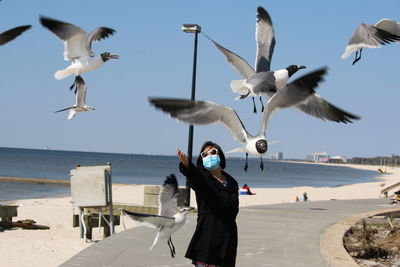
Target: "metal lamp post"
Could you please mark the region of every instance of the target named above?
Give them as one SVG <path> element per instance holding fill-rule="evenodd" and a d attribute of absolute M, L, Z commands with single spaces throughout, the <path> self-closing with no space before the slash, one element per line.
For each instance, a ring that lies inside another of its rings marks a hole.
<path fill-rule="evenodd" d="M 193 67 L 192 78 L 191 99 L 191 100 L 195 100 L 195 90 L 196 76 L 197 54 L 198 35 L 201 31 L 201 27 L 199 25 L 195 24 L 183 24 L 182 26 L 182 30 L 187 33 L 195 33 L 194 46 Z M 188 154 L 187 152 L 189 162 L 193 161 L 192 160 L 193 140 L 193 125 L 189 125 L 188 147 Z M 186 185 L 184 201 L 184 206 L 190 207 L 190 187 L 187 181 L 186 180 Z"/>

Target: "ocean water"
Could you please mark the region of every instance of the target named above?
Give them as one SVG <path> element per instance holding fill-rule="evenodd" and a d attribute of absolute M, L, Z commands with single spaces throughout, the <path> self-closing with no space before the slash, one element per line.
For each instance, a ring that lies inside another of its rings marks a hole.
<path fill-rule="evenodd" d="M 179 159 L 175 156 L 145 155 L 65 151 L 11 148 L 0 148 L 0 176 L 38 178 L 68 180 L 70 171 L 78 164 L 82 166 L 112 164 L 112 181 L 116 183 L 137 184 L 151 184 L 156 185 L 161 184 L 166 176 L 171 173 L 177 174 L 179 185 L 185 185 L 185 179 L 180 173 L 178 167 Z M 247 172 L 243 171 L 244 159 L 238 158 L 228 158 L 226 171 L 234 177 L 241 186 L 246 183 L 251 187 L 285 188 L 301 186 L 332 187 L 349 184 L 374 181 L 379 172 L 354 169 L 342 166 L 321 165 L 264 160 L 264 172 L 259 169 L 260 159 L 253 158 L 249 159 L 249 168 Z M 64 186 L 25 184 L 9 182 L 0 182 L 0 200 L 14 199 L 43 196 L 48 197 L 69 194 L 69 186 Z"/>
<path fill-rule="evenodd" d="M 0 182 L 0 205 L 2 200 L 3 201 L 15 200 L 24 199 L 39 198 L 44 197 L 48 198 L 57 197 L 61 197 L 70 195 L 70 187 L 64 185 L 42 184 L 38 184 L 15 182 Z"/>

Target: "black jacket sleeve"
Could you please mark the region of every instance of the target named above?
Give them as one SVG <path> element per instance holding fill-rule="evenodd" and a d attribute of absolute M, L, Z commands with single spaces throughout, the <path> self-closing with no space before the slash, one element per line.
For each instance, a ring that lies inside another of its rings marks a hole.
<path fill-rule="evenodd" d="M 208 186 L 202 174 L 198 168 L 192 163 L 189 163 L 188 169 L 187 167 L 186 169 L 182 163 L 179 163 L 179 168 L 181 172 L 187 179 L 191 187 L 194 191 L 199 192 L 206 190 Z"/>
<path fill-rule="evenodd" d="M 197 167 L 191 163 L 189 165 L 186 169 L 181 162 L 179 168 L 181 172 L 187 179 L 190 185 L 196 193 L 204 196 L 203 198 L 205 201 L 210 203 L 209 207 L 214 210 L 217 214 L 235 216 L 238 210 L 232 208 L 232 201 L 228 194 L 224 194 L 219 190 L 215 184 L 215 182 L 206 175 Z M 237 191 L 233 193 L 237 195 Z M 222 184 L 219 186 L 223 186 Z"/>

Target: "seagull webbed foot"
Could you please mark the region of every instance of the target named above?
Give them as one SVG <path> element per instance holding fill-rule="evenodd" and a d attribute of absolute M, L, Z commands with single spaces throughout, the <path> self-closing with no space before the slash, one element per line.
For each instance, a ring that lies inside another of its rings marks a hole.
<path fill-rule="evenodd" d="M 248 153 L 246 153 L 246 157 L 245 162 L 244 171 L 247 172 L 248 166 Z"/>
<path fill-rule="evenodd" d="M 74 82 L 70 87 L 70 91 L 72 91 L 76 83 L 76 80 L 74 80 Z"/>
<path fill-rule="evenodd" d="M 77 77 L 76 75 L 74 82 L 70 87 L 70 91 L 72 91 L 74 88 L 75 86 L 75 90 L 74 93 L 77 94 L 78 86 L 78 77 L 80 78 L 79 74 Z"/>
<path fill-rule="evenodd" d="M 175 257 L 176 253 L 175 248 L 171 238 L 170 239 L 170 243 L 172 247 L 172 251 Z"/>
<path fill-rule="evenodd" d="M 172 259 L 173 258 L 174 258 L 176 254 L 174 245 L 173 245 L 171 237 L 170 237 L 167 242 L 168 245 L 170 249 Z"/>
<path fill-rule="evenodd" d="M 361 59 L 362 49 L 362 48 L 358 51 L 356 51 L 356 55 L 354 60 L 352 64 L 354 67 L 354 64 L 360 60 Z M 359 55 L 358 57 L 358 53 L 359 51 Z"/>
<path fill-rule="evenodd" d="M 263 172 L 264 169 L 264 166 L 262 157 L 260 157 L 261 161 L 260 164 L 260 168 Z"/>
<path fill-rule="evenodd" d="M 261 95 L 260 97 L 260 101 L 262 108 L 261 107 L 261 112 L 264 112 L 264 106 Z"/>

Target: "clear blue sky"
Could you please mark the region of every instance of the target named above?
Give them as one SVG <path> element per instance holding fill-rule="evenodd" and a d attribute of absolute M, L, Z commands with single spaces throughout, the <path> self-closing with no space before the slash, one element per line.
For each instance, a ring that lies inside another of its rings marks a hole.
<path fill-rule="evenodd" d="M 353 0 L 322 1 L 318 0 L 296 1 L 227 1 L 130 1 L 70 0 L 66 1 L 42 0 L 38 1 L 2 0 L 0 4 L 0 32 L 23 24 L 32 24 L 33 28 L 15 40 L 1 47 L 0 102 L 0 146 L 9 147 L 38 148 L 123 153 L 174 154 L 177 147 L 187 151 L 188 126 L 170 118 L 149 105 L 147 98 L 151 96 L 190 98 L 194 35 L 181 32 L 181 25 L 185 23 L 198 23 L 202 30 L 224 46 L 240 55 L 253 66 L 255 57 L 255 21 L 256 9 L 260 4 L 271 14 L 275 30 L 276 42 L 271 69 L 279 69 L 291 64 L 307 65 L 302 74 L 322 66 L 329 66 L 329 75 L 317 90 L 322 97 L 341 108 L 361 116 L 361 120 L 349 125 L 323 121 L 293 110 L 280 110 L 272 117 L 267 134 L 268 141 L 280 140 L 269 148 L 268 156 L 281 150 L 286 158 L 303 158 L 312 151 L 327 151 L 330 155 L 357 156 L 371 156 L 399 154 L 400 106 L 399 66 L 400 58 L 400 44 L 392 44 L 379 49 L 364 49 L 362 61 L 352 66 L 353 55 L 345 61 L 340 58 L 351 34 L 361 22 L 372 24 L 384 17 L 399 20 L 400 2 L 396 0 L 375 1 Z M 75 96 L 67 90 L 73 81 L 73 76 L 57 82 L 54 78 L 54 71 L 68 67 L 69 62 L 63 60 L 63 44 L 50 32 L 41 26 L 38 19 L 40 14 L 76 24 L 88 32 L 99 26 L 111 27 L 117 31 L 115 36 L 92 45 L 96 54 L 107 51 L 120 55 L 120 59 L 109 62 L 100 68 L 83 76 L 88 86 L 87 102 L 97 110 L 77 115 L 73 120 L 66 120 L 67 113 L 54 113 L 54 111 L 75 104 Z M 233 100 L 236 95 L 230 91 L 230 81 L 239 77 L 226 62 L 223 56 L 204 36 L 199 35 L 196 99 L 211 101 L 233 107 L 238 113 L 250 133 L 259 132 L 260 114 L 254 116 L 250 98 L 240 101 Z M 204 141 L 211 139 L 218 143 L 226 150 L 238 147 L 228 131 L 220 125 L 195 126 L 194 154 Z"/>

